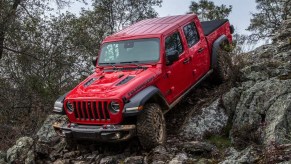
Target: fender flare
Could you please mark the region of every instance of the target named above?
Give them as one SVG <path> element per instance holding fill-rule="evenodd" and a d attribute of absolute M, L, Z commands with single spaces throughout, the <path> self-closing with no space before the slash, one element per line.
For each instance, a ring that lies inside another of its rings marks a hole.
<path fill-rule="evenodd" d="M 130 116 L 135 115 L 141 112 L 143 110 L 137 110 L 138 107 L 143 106 L 151 99 L 155 97 L 160 99 L 158 100 L 160 100 L 162 104 L 158 104 L 163 106 L 161 107 L 168 110 L 169 106 L 167 102 L 164 98 L 161 92 L 157 87 L 153 86 L 149 86 L 138 93 L 129 100 L 129 102 L 124 105 L 123 114 L 126 116 Z M 126 109 L 135 109 L 136 107 L 136 110 L 135 110 L 130 111 Z"/>
<path fill-rule="evenodd" d="M 61 96 L 55 101 L 54 106 L 53 112 L 57 114 L 65 115 L 64 106 L 63 108 L 63 103 L 65 99 L 65 97 L 70 93 L 69 92 L 65 93 L 65 94 Z"/>
<path fill-rule="evenodd" d="M 214 68 L 216 68 L 217 64 L 217 58 L 218 52 L 220 48 L 220 45 L 225 42 L 229 43 L 227 42 L 229 42 L 227 37 L 225 35 L 221 35 L 218 39 L 215 40 L 212 47 L 211 62 L 211 66 L 212 70 Z"/>

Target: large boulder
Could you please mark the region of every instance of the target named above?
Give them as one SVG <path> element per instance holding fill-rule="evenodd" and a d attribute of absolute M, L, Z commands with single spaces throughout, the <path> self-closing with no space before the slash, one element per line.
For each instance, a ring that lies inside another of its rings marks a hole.
<path fill-rule="evenodd" d="M 36 152 L 39 154 L 45 155 L 49 155 L 55 145 L 59 145 L 57 144 L 60 140 L 60 136 L 57 135 L 52 126 L 54 122 L 60 122 L 64 123 L 67 122 L 67 117 L 68 116 L 64 115 L 52 114 L 54 115 L 49 115 L 44 122 L 42 126 L 36 135 L 37 135 L 38 139 L 36 145 Z"/>
<path fill-rule="evenodd" d="M 205 135 L 211 134 L 220 133 L 222 129 L 226 126 L 228 120 L 228 116 L 225 110 L 221 105 L 220 107 L 220 102 L 217 98 L 217 100 L 213 102 L 209 107 L 203 108 L 192 116 L 189 120 L 188 119 L 185 125 L 186 125 L 183 129 L 180 135 L 180 136 L 185 138 L 187 139 L 202 140 Z"/>
<path fill-rule="evenodd" d="M 258 130 L 262 130 L 262 135 L 263 143 L 268 144 L 274 141 L 282 144 L 290 141 L 291 134 L 290 130 L 291 124 L 291 79 L 283 80 L 276 78 L 271 79 L 267 80 L 256 83 L 250 88 L 243 91 L 239 102 L 236 109 L 233 122 L 233 127 L 237 128 L 238 130 L 246 126 L 250 125 L 257 126 Z M 265 126 L 263 129 L 259 128 L 261 124 Z M 249 131 L 244 131 L 247 133 Z"/>
<path fill-rule="evenodd" d="M 231 135 L 233 143 L 243 141 L 243 145 L 253 144 L 251 143 L 264 144 L 266 147 L 272 143 L 281 144 L 288 144 L 291 140 L 291 134 L 290 130 L 291 124 L 291 38 L 291 17 L 289 16 L 278 31 L 275 37 L 272 44 L 262 46 L 243 56 L 244 64 L 241 70 L 242 78 L 242 84 L 240 88 L 241 94 L 234 111 L 233 121 L 233 127 L 231 131 Z"/>
<path fill-rule="evenodd" d="M 37 133 L 38 141 L 40 142 L 49 144 L 54 143 L 60 139 L 61 138 L 57 135 L 52 126 L 54 122 L 65 122 L 67 121 L 67 117 L 66 115 L 52 114 L 54 115 L 49 115 L 44 122 L 42 126 L 38 132 Z"/>
<path fill-rule="evenodd" d="M 33 147 L 34 141 L 32 138 L 28 137 L 20 137 L 16 142 L 16 144 L 7 150 L 7 154 L 6 158 L 8 163 L 15 163 L 24 162 L 30 164 L 30 163 L 34 163 L 35 158 L 34 154 L 34 150 Z"/>

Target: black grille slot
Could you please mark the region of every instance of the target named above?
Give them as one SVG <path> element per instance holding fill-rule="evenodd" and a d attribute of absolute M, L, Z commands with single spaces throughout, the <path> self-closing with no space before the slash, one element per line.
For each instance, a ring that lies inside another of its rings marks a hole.
<path fill-rule="evenodd" d="M 73 104 L 75 108 L 74 113 L 75 118 L 81 120 L 89 120 L 93 121 L 110 120 L 110 115 L 108 110 L 108 106 L 109 102 L 105 101 L 74 101 Z"/>

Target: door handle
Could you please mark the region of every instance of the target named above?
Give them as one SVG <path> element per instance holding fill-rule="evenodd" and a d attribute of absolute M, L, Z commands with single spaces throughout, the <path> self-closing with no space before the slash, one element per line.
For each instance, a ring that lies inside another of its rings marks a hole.
<path fill-rule="evenodd" d="M 189 63 L 190 59 L 189 57 L 187 58 L 182 62 L 185 64 Z"/>
<path fill-rule="evenodd" d="M 205 48 L 200 48 L 198 51 L 198 53 L 201 53 L 204 49 Z"/>

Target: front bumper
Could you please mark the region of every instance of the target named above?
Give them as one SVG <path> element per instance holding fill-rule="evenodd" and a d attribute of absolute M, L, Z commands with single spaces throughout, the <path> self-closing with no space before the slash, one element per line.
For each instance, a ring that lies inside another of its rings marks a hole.
<path fill-rule="evenodd" d="M 70 124 L 62 124 L 58 122 L 57 122 L 53 124 L 54 129 L 59 136 L 63 137 L 78 140 L 92 140 L 106 142 L 113 142 L 127 140 L 132 137 L 136 135 L 136 126 L 134 125 L 108 125 L 98 126 Z"/>

